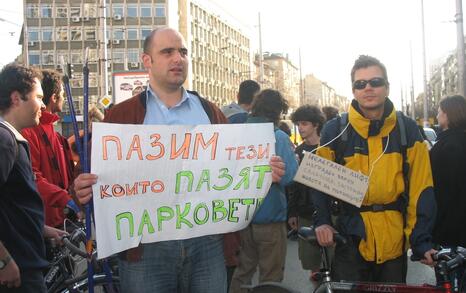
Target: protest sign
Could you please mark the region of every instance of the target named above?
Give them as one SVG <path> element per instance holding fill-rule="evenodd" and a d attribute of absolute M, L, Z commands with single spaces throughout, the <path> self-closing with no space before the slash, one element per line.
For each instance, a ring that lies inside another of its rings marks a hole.
<path fill-rule="evenodd" d="M 275 138 L 272 124 L 200 125 L 196 126 L 166 125 L 130 125 L 99 123 L 93 123 L 91 172 L 98 175 L 98 181 L 93 187 L 93 191 L 98 257 L 102 258 L 127 249 L 138 246 L 140 242 L 147 243 L 167 240 L 184 239 L 239 230 L 247 226 L 269 189 L 272 181 L 270 159 L 275 152 Z"/>
<path fill-rule="evenodd" d="M 369 177 L 365 175 L 350 169 L 334 162 L 313 154 L 309 152 L 305 154 L 294 180 L 301 183 L 330 195 L 336 198 L 356 206 L 360 208 L 368 187 Z"/>

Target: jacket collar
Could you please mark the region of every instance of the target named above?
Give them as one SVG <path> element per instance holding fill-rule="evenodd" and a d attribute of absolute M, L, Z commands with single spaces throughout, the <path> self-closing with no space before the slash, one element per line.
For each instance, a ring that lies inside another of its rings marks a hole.
<path fill-rule="evenodd" d="M 46 125 L 48 124 L 52 124 L 60 119 L 60 117 L 56 114 L 46 111 L 42 111 L 42 114 L 40 118 L 40 124 Z"/>
<path fill-rule="evenodd" d="M 26 142 L 28 141 L 23 137 L 21 133 L 17 131 L 14 127 L 0 116 L 0 123 L 2 124 L 11 131 L 14 135 L 17 141 L 21 141 Z"/>
<path fill-rule="evenodd" d="M 379 136 L 383 137 L 387 136 L 392 131 L 396 124 L 396 113 L 392 102 L 387 98 L 384 105 L 384 112 L 381 120 L 369 120 L 363 116 L 358 104 L 356 100 L 353 100 L 350 107 L 348 117 L 351 124 L 354 130 L 362 137 L 366 139 L 370 136 Z"/>

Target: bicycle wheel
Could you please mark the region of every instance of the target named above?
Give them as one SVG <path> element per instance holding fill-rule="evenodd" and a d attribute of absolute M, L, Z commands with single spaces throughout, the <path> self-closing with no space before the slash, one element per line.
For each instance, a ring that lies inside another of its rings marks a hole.
<path fill-rule="evenodd" d="M 112 285 L 109 284 L 106 279 L 106 275 L 99 274 L 94 276 L 94 292 L 97 293 L 112 293 L 110 292 L 116 293 L 120 292 L 119 279 L 118 277 L 112 277 Z M 88 292 L 88 280 L 86 275 L 84 275 L 71 285 L 66 289 L 65 289 L 60 293 L 81 293 Z M 109 290 L 110 286 L 112 286 L 112 290 Z"/>

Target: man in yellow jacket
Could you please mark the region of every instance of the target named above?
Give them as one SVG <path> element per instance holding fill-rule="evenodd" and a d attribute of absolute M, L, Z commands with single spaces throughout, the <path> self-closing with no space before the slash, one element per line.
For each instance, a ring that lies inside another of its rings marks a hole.
<path fill-rule="evenodd" d="M 351 73 L 352 88 L 354 97 L 347 115 L 348 124 L 344 129 L 347 140 L 342 148 L 341 139 L 334 139 L 342 132 L 341 117 L 327 123 L 322 131 L 321 142 L 322 148 L 318 149 L 317 154 L 330 160 L 336 161 L 351 169 L 369 176 L 369 185 L 360 209 L 345 203 L 340 203 L 337 221 L 335 228 L 348 239 L 348 243 L 336 246 L 332 273 L 335 280 L 402 282 L 406 280 L 406 249 L 410 246 L 415 254 L 422 256 L 425 264 L 432 264 L 432 252 L 431 235 L 436 209 L 432 185 L 432 177 L 428 151 L 414 121 L 406 117 L 397 114 L 392 103 L 389 99 L 389 84 L 385 66 L 374 57 L 362 55 L 356 60 Z M 333 237 L 334 228 L 330 224 L 331 197 L 318 191 L 313 198 L 317 212 L 316 221 L 316 233 L 320 246 L 330 246 L 334 244 Z M 406 132 L 406 147 L 400 144 L 401 131 Z M 396 119 L 403 119 L 404 131 Z"/>

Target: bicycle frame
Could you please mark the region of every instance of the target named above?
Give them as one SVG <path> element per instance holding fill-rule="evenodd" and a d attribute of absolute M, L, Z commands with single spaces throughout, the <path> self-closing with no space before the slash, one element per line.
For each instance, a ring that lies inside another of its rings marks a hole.
<path fill-rule="evenodd" d="M 451 287 L 449 283 L 446 283 L 442 286 L 434 286 L 426 284 L 422 285 L 391 284 L 376 283 L 366 282 L 337 282 L 331 281 L 322 283 L 313 291 L 316 293 L 332 293 L 336 290 L 354 292 L 382 292 L 405 293 L 421 292 L 432 293 L 452 293 Z"/>

